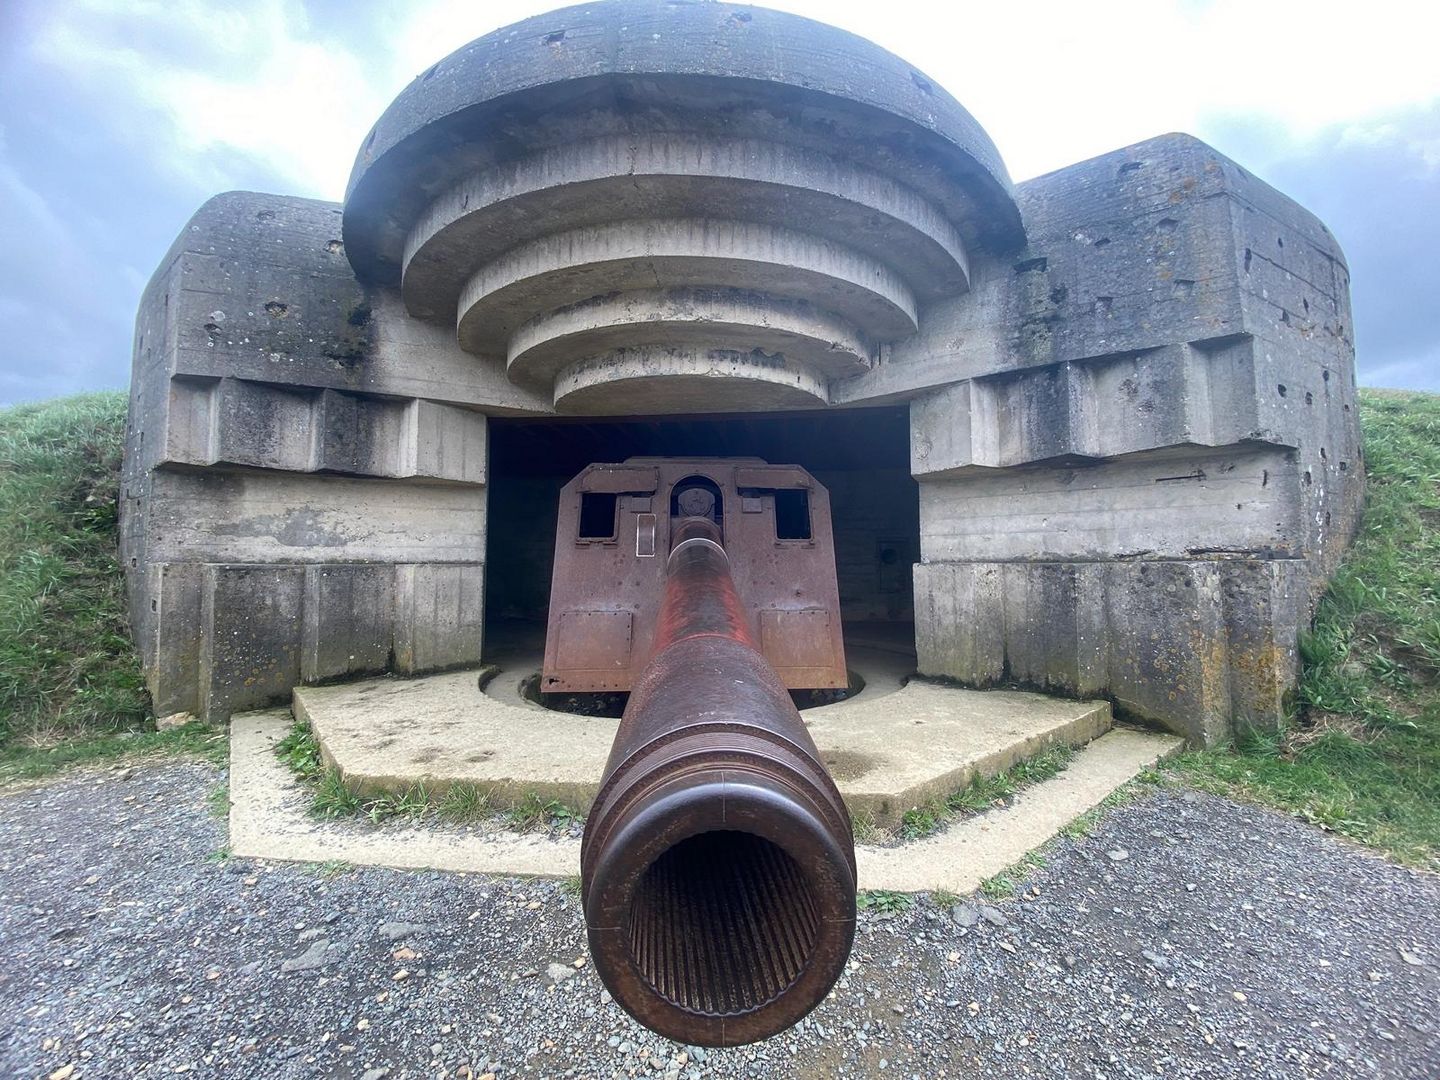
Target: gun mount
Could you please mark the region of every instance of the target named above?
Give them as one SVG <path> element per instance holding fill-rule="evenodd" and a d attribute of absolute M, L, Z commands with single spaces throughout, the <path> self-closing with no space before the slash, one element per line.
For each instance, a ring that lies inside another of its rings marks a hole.
<path fill-rule="evenodd" d="M 618 1003 L 645 1025 L 669 1038 L 708 1045 L 735 1045 L 768 1037 L 792 1025 L 825 997 L 847 961 L 855 925 L 856 875 L 850 818 L 788 691 L 846 685 L 827 494 L 804 470 L 751 460 L 632 460 L 622 465 L 591 466 L 563 490 L 544 678 L 547 688 L 631 691 L 585 831 L 582 853 L 582 897 L 596 970 Z"/>

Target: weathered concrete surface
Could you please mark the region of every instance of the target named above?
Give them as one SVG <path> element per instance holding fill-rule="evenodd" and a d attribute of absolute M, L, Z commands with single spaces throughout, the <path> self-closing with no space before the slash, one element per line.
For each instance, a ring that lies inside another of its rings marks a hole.
<path fill-rule="evenodd" d="M 361 833 L 325 825 L 306 814 L 297 780 L 275 755 L 275 746 L 290 728 L 291 716 L 285 709 L 236 714 L 231 720 L 229 843 L 233 856 L 321 863 L 338 860 L 355 864 L 562 877 L 579 873 L 579 840 L 497 831 L 483 836 L 421 828 L 389 828 Z"/>
<path fill-rule="evenodd" d="M 1010 681 L 1096 697 L 1204 743 L 1279 718 L 1296 669 L 1295 639 L 1354 531 L 1363 494 L 1346 264 L 1336 241 L 1312 215 L 1200 141 L 1168 134 L 1012 187 L 992 143 L 958 104 L 902 60 L 845 33 L 788 15 L 737 5 L 618 0 L 555 11 L 484 37 L 436 64 L 395 100 L 359 150 L 345 206 L 246 192 L 217 197 L 196 213 L 157 272 L 139 310 L 122 521 L 133 625 L 157 709 L 213 716 L 285 698 L 288 682 L 384 668 L 412 671 L 478 661 L 489 486 L 486 415 L 678 416 L 910 403 L 912 473 L 920 483 L 921 526 L 889 546 L 913 562 L 921 671 L 981 686 Z M 353 564 L 384 568 L 325 589 L 305 567 Z M 271 567 L 276 593 L 232 587 L 250 564 Z M 215 639 L 218 624 L 262 626 L 233 648 Z"/>
<path fill-rule="evenodd" d="M 404 91 L 377 122 L 358 153 L 347 193 L 346 244 L 364 280 L 398 281 L 406 236 L 434 197 L 464 174 L 484 171 L 532 150 L 605 135 L 643 132 L 657 113 L 684 116 L 676 130 L 719 131 L 733 137 L 764 137 L 777 130 L 798 132 L 800 145 L 828 152 L 838 145 L 842 161 L 883 170 L 896 154 L 915 159 L 909 186 L 942 202 L 948 217 L 965 217 L 964 229 L 1003 245 L 1021 234 L 1005 169 L 992 142 L 963 106 L 897 56 L 842 30 L 774 11 L 735 4 L 684 5 L 642 0 L 619 3 L 580 5 L 540 15 L 480 38 L 438 62 Z M 488 136 L 499 129 L 507 133 L 503 142 Z"/>
<path fill-rule="evenodd" d="M 962 895 L 975 891 L 985 880 L 1016 864 L 1028 853 L 1042 846 L 1072 821 L 1101 804 L 1112 793 L 1146 769 L 1183 749 L 1183 738 L 1129 729 L 1114 729 L 1086 746 L 1061 774 L 1020 792 L 1008 807 L 963 820 L 931 836 L 896 847 L 858 846 L 856 851 L 860 888 L 912 891 L 942 890 Z"/>
<path fill-rule="evenodd" d="M 977 317 L 958 304 L 896 350 L 893 364 L 852 381 L 852 393 L 917 385 L 949 368 L 965 377 L 912 403 L 912 470 L 921 483 L 921 563 L 915 576 L 920 670 L 980 685 L 1012 681 L 1073 693 L 1104 693 L 1125 712 L 1160 721 L 1198 742 L 1215 741 L 1241 725 L 1273 725 L 1298 668 L 1296 637 L 1356 525 L 1363 488 L 1354 388 L 1347 271 L 1336 241 L 1312 216 L 1203 144 L 1184 136 L 1164 136 L 1021 185 L 1018 193 L 1030 240 L 1001 303 L 1009 312 L 998 355 L 929 356 L 946 321 L 955 333 Z"/>
<path fill-rule="evenodd" d="M 388 668 L 416 671 L 476 661 L 480 658 L 487 466 L 486 417 L 473 407 L 483 401 L 503 412 L 527 407 L 528 397 L 492 368 L 393 320 L 381 331 L 375 315 L 387 301 L 356 283 L 339 242 L 338 207 L 304 200 L 235 193 L 208 202 L 181 235 L 146 292 L 139 315 L 121 505 L 122 551 L 129 584 L 131 620 L 157 713 L 188 712 L 221 721 L 233 711 L 284 701 L 295 682 Z M 457 594 L 445 582 L 466 580 L 467 612 L 452 611 Z"/>
<path fill-rule="evenodd" d="M 516 833 L 500 830 L 462 831 L 392 825 L 366 830 L 315 820 L 305 812 L 303 794 L 294 778 L 276 756 L 273 749 L 289 728 L 290 718 L 282 709 L 236 715 L 231 722 L 229 845 L 234 856 L 313 862 L 343 861 L 357 864 L 540 876 L 574 876 L 579 870 L 579 838 Z M 1177 737 L 1116 729 L 1086 746 L 1063 773 L 1021 792 L 1007 809 L 961 819 L 931 837 L 895 847 L 856 845 L 860 888 L 917 891 L 940 889 L 966 894 L 1049 840 L 1070 821 L 1096 806 L 1120 786 L 1183 745 Z"/>
<path fill-rule="evenodd" d="M 976 692 L 914 679 L 892 694 L 861 698 L 809 711 L 803 715 L 851 813 L 868 813 L 881 826 L 897 825 L 905 810 L 960 789 L 978 777 L 993 775 L 1054 746 L 1082 746 L 1111 728 L 1111 711 L 1104 701 L 1073 701 L 1008 691 Z"/>
<path fill-rule="evenodd" d="M 917 625 L 930 627 L 918 644 L 921 671 L 963 671 L 967 681 L 981 686 L 1013 682 L 1056 691 L 1111 695 L 1123 712 L 1165 722 L 1200 743 L 1222 739 L 1239 723 L 1264 726 L 1282 714 L 1284 696 L 1296 677 L 1295 630 L 1303 617 L 1305 580 L 1296 560 L 1160 560 L 1129 561 L 965 562 L 926 564 L 916 568 Z"/>
<path fill-rule="evenodd" d="M 494 678 L 495 692 L 481 692 L 476 671 L 456 672 L 409 680 L 377 679 L 344 685 L 296 687 L 294 715 L 311 723 L 326 760 L 359 790 L 374 793 L 398 790 L 421 781 L 433 790 L 461 782 L 476 784 L 497 805 L 514 805 L 530 794 L 556 800 L 583 814 L 593 801 L 618 721 L 549 711 L 523 700 L 516 691 L 516 679 L 539 668 L 535 658 L 526 656 Z M 1110 728 L 1110 706 L 1104 701 L 1070 701 L 1026 693 L 972 691 L 914 680 L 899 686 L 882 657 L 876 679 L 857 698 L 804 712 L 809 729 L 851 812 L 868 814 L 881 826 L 894 826 L 907 809 L 965 786 L 978 775 L 992 775 L 1055 745 L 1083 746 Z M 851 654 L 851 664 L 865 673 L 863 650 Z"/>

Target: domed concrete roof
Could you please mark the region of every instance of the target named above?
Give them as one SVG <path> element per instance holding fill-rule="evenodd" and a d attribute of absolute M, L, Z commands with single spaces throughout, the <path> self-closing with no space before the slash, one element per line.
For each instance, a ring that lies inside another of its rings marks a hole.
<path fill-rule="evenodd" d="M 777 397 L 825 405 L 827 381 L 867 370 L 882 346 L 915 333 L 924 303 L 968 290 L 971 251 L 1009 251 L 1024 243 L 1020 217 L 997 149 L 964 107 L 903 60 L 852 34 L 793 15 L 732 4 L 607 0 L 541 15 L 479 38 L 422 73 L 390 106 L 365 141 L 352 172 L 344 213 L 345 251 L 362 281 L 398 286 L 411 316 L 453 326 L 466 351 L 505 359 L 512 380 L 554 393 L 557 407 L 612 410 L 665 375 L 728 379 L 727 400 L 773 406 Z"/>

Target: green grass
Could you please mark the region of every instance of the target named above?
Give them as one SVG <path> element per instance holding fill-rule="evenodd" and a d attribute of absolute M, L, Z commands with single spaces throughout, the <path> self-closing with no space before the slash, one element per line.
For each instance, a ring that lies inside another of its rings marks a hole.
<path fill-rule="evenodd" d="M 331 819 L 364 813 L 364 801 L 344 780 L 337 769 L 324 769 L 315 782 L 311 803 L 311 812 L 314 816 Z"/>
<path fill-rule="evenodd" d="M 1255 800 L 1294 812 L 1309 821 L 1379 849 L 1410 865 L 1440 866 L 1440 395 L 1362 390 L 1360 411 L 1369 488 L 1365 513 L 1355 543 L 1319 606 L 1312 627 L 1300 642 L 1303 668 L 1291 721 L 1281 732 L 1244 732 L 1230 748 L 1182 755 L 1169 768 L 1190 783 L 1211 792 Z"/>
<path fill-rule="evenodd" d="M 126 404 L 124 395 L 108 392 L 0 409 L 0 754 L 26 747 L 49 747 L 69 739 L 79 739 L 73 758 L 99 734 L 144 728 L 149 717 L 149 703 L 128 631 L 121 574 L 117 554 L 117 504 Z"/>
<path fill-rule="evenodd" d="M 275 753 L 300 779 L 309 782 L 318 781 L 325 771 L 318 742 L 315 738 L 309 724 L 302 720 L 296 720 L 284 738 L 275 745 Z"/>
<path fill-rule="evenodd" d="M 421 782 L 380 796 L 364 797 L 349 786 L 337 770 L 323 764 L 319 745 L 308 722 L 297 720 L 275 748 L 275 753 L 311 791 L 311 812 L 314 816 L 333 819 L 360 815 L 375 823 L 396 818 L 415 822 L 433 817 L 456 825 L 474 821 L 492 812 L 490 792 L 471 782 L 459 782 L 434 792 Z M 530 792 L 514 807 L 502 812 L 509 827 L 523 831 L 559 828 L 584 819 L 562 804 Z"/>
<path fill-rule="evenodd" d="M 869 911 L 880 913 L 898 914 L 907 910 L 912 906 L 914 899 L 910 894 L 886 890 L 862 890 L 857 895 L 857 908 L 861 911 Z"/>
<path fill-rule="evenodd" d="M 145 730 L 113 732 L 68 738 L 49 745 L 9 745 L 0 750 L 0 783 L 16 780 L 36 779 L 51 775 L 71 765 L 98 763 L 173 754 L 195 756 L 223 765 L 228 755 L 228 743 L 225 732 L 197 722 L 164 731 Z"/>
<path fill-rule="evenodd" d="M 490 798 L 489 793 L 481 790 L 477 785 L 469 782 L 460 782 L 447 787 L 438 801 L 436 809 L 440 817 L 446 820 L 459 823 L 476 819 L 488 810 Z"/>
<path fill-rule="evenodd" d="M 1021 860 L 997 874 L 983 880 L 980 886 L 980 892 L 989 899 L 1007 899 L 1016 895 L 1025 881 L 1047 865 L 1047 856 L 1040 851 L 1033 851 L 1026 854 Z"/>
<path fill-rule="evenodd" d="M 1073 749 L 1067 746 L 1056 746 L 995 775 L 978 777 L 967 786 L 943 798 L 938 798 L 906 811 L 902 816 L 899 837 L 908 841 L 932 834 L 955 816 L 973 814 L 1006 804 L 1019 790 L 1052 777 L 1062 770 L 1074 755 Z"/>
<path fill-rule="evenodd" d="M 546 830 L 568 826 L 573 823 L 583 821 L 583 817 L 557 801 L 543 799 L 537 794 L 532 792 L 526 794 L 518 804 L 505 812 L 510 826 L 519 831 Z"/>

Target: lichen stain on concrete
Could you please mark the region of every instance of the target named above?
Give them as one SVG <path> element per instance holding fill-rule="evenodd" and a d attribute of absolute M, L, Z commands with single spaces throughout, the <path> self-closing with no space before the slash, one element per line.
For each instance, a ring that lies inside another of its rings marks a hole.
<path fill-rule="evenodd" d="M 837 781 L 858 779 L 882 764 L 884 759 L 858 751 L 835 750 L 823 755 L 825 765 Z"/>
<path fill-rule="evenodd" d="M 257 516 L 236 522 L 215 524 L 213 531 L 220 535 L 251 538 L 270 537 L 283 546 L 301 548 L 326 547 L 344 547 L 358 537 L 344 535 L 326 525 L 321 514 L 310 508 L 302 507 L 285 514 Z"/>

